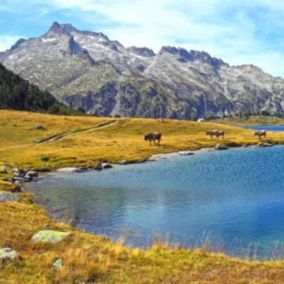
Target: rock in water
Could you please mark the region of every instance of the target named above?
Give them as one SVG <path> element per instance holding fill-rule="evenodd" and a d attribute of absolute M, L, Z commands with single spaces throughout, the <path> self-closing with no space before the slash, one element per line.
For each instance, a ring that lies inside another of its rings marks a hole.
<path fill-rule="evenodd" d="M 25 174 L 25 178 L 31 181 L 35 178 L 38 177 L 38 173 L 35 171 L 29 171 Z"/>
<path fill-rule="evenodd" d="M 109 169 L 113 167 L 111 164 L 107 163 L 103 163 L 102 165 L 103 169 Z"/>
<path fill-rule="evenodd" d="M 0 263 L 3 262 L 7 262 L 15 259 L 19 257 L 19 255 L 16 251 L 12 249 L 7 247 L 8 248 L 0 248 Z"/>
<path fill-rule="evenodd" d="M 32 242 L 37 243 L 44 242 L 51 243 L 55 244 L 60 242 L 61 241 L 65 238 L 71 235 L 71 233 L 69 232 L 63 232 L 52 230 L 42 230 L 38 232 L 32 237 Z"/>
<path fill-rule="evenodd" d="M 18 201 L 19 197 L 16 195 L 9 192 L 0 191 L 0 204 L 1 202 L 12 201 Z"/>

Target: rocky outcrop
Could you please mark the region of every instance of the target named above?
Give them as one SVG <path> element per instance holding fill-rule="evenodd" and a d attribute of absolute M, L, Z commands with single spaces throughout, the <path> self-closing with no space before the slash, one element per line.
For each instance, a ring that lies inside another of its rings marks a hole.
<path fill-rule="evenodd" d="M 44 230 L 37 232 L 32 238 L 32 242 L 36 243 L 40 243 L 42 242 L 55 244 L 60 242 L 67 237 L 71 235 L 71 233 L 69 232 L 63 232 L 52 230 Z"/>
<path fill-rule="evenodd" d="M 0 61 L 7 67 L 31 82 L 38 85 L 42 90 L 48 90 L 60 101 L 74 108 L 81 108 L 89 113 L 101 116 L 111 116 L 162 117 L 184 119 L 193 119 L 215 117 L 221 117 L 226 115 L 271 113 L 270 114 L 284 115 L 284 80 L 280 78 L 275 78 L 252 65 L 231 66 L 221 60 L 203 52 L 168 46 L 164 46 L 156 55 L 151 49 L 134 47 L 126 48 L 117 41 L 112 41 L 104 34 L 85 31 L 80 31 L 69 24 L 54 23 L 47 33 L 40 37 L 26 40 L 20 40 L 9 50 L 1 54 Z"/>
<path fill-rule="evenodd" d="M 17 251 L 16 251 L 11 248 L 8 247 L 4 248 L 0 248 L 0 264 L 2 263 L 6 263 L 19 258 L 20 256 Z"/>

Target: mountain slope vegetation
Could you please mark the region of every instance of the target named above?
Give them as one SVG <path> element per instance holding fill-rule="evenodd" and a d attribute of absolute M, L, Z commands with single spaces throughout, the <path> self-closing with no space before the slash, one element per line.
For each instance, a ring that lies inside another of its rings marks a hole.
<path fill-rule="evenodd" d="M 77 112 L 71 109 L 63 104 L 58 102 L 50 93 L 46 91 L 42 91 L 36 86 L 31 84 L 27 81 L 23 79 L 19 76 L 8 70 L 2 65 L 0 63 L 0 108 L 5 109 L 23 110 L 39 112 L 46 112 L 56 114 L 76 114 Z"/>

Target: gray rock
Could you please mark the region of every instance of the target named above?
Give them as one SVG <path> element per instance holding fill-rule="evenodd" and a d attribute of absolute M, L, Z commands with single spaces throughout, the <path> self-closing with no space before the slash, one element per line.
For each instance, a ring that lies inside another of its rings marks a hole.
<path fill-rule="evenodd" d="M 273 147 L 274 145 L 270 143 L 264 143 L 260 142 L 258 145 L 258 147 Z"/>
<path fill-rule="evenodd" d="M 56 170 L 59 172 L 67 172 L 65 173 L 79 172 L 80 170 L 80 168 L 74 167 L 68 167 L 64 168 L 60 168 Z"/>
<path fill-rule="evenodd" d="M 33 180 L 34 178 L 38 177 L 38 173 L 35 171 L 29 171 L 25 174 L 25 178 Z"/>
<path fill-rule="evenodd" d="M 60 258 L 58 258 L 53 264 L 54 267 L 59 270 L 60 269 L 62 268 L 63 264 L 63 260 Z"/>
<path fill-rule="evenodd" d="M 102 165 L 103 169 L 109 169 L 114 167 L 110 164 L 108 163 L 103 163 Z"/>
<path fill-rule="evenodd" d="M 10 169 L 11 168 L 7 165 L 1 165 L 0 168 L 0 173 L 8 173 Z"/>
<path fill-rule="evenodd" d="M 69 232 L 63 232 L 52 230 L 42 230 L 38 232 L 32 237 L 32 242 L 37 243 L 43 242 L 55 244 L 58 243 L 67 237 L 71 235 L 71 233 Z"/>
<path fill-rule="evenodd" d="M 8 247 L 4 248 L 0 248 L 0 262 L 8 262 L 13 260 L 19 257 L 19 254 L 14 250 Z"/>
<path fill-rule="evenodd" d="M 122 160 L 119 164 L 123 165 L 127 165 L 131 163 L 130 162 L 126 160 Z"/>
<path fill-rule="evenodd" d="M 192 152 L 186 151 L 182 151 L 178 153 L 182 156 L 190 156 L 195 154 Z"/>
<path fill-rule="evenodd" d="M 229 147 L 223 144 L 218 144 L 215 146 L 215 150 L 228 150 L 229 148 Z"/>
<path fill-rule="evenodd" d="M 29 182 L 32 180 L 29 178 L 18 176 L 16 176 L 11 180 L 15 183 L 22 183 Z"/>
<path fill-rule="evenodd" d="M 9 192 L 0 191 L 0 204 L 1 202 L 12 201 L 18 201 L 19 199 L 20 198 L 16 195 Z"/>

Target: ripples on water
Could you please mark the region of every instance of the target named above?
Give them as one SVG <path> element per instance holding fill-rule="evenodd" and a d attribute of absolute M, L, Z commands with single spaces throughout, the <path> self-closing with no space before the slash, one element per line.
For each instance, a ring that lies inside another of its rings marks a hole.
<path fill-rule="evenodd" d="M 114 239 L 124 236 L 127 245 L 145 247 L 150 246 L 157 235 L 171 243 L 176 243 L 189 247 L 204 246 L 223 251 L 231 255 L 244 256 L 270 257 L 275 258 L 284 256 L 284 250 L 281 245 L 284 240 L 284 147 L 265 148 L 265 149 L 251 148 L 237 149 L 226 151 L 201 151 L 193 156 L 173 157 L 149 163 L 118 167 L 100 172 L 93 171 L 84 173 L 73 174 L 53 174 L 29 186 L 34 193 L 36 201 L 44 205 L 55 218 L 69 220 L 75 225 L 84 230 L 108 236 Z"/>

